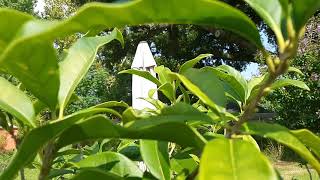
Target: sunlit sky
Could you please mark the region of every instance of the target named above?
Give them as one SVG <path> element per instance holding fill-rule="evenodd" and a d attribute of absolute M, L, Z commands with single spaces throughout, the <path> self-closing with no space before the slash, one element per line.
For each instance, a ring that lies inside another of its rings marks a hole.
<path fill-rule="evenodd" d="M 259 65 L 256 63 L 249 63 L 244 71 L 241 72 L 242 75 L 247 79 L 251 79 L 254 75 L 258 75 L 259 73 L 259 69 L 258 71 Z M 267 42 L 267 38 L 265 34 L 261 33 L 261 37 L 263 44 L 266 48 L 267 49 L 271 51 L 274 51 L 274 47 Z M 35 9 L 35 11 L 40 13 L 43 12 L 44 12 L 44 7 L 45 5 L 44 0 L 38 0 Z"/>

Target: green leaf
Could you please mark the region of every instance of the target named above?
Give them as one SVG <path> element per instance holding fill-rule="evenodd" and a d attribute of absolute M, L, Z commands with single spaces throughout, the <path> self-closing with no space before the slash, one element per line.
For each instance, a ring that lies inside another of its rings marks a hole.
<path fill-rule="evenodd" d="M 187 150 L 184 150 L 180 151 L 171 158 L 170 161 L 171 169 L 174 171 L 178 174 L 184 173 L 187 175 L 191 174 L 191 173 L 197 169 L 198 165 L 198 164 L 194 159 L 192 154 L 193 152 Z"/>
<path fill-rule="evenodd" d="M 83 118 L 94 114 L 101 113 L 106 113 L 110 110 L 101 108 L 99 109 L 91 109 L 83 110 L 65 117 L 64 119 L 55 121 L 51 123 L 32 130 L 26 135 L 21 143 L 17 152 L 8 166 L 1 174 L 0 179 L 12 179 L 24 165 L 32 160 L 40 149 L 50 140 L 54 138 L 62 132 L 72 126 L 76 122 L 83 119 Z"/>
<path fill-rule="evenodd" d="M 292 1 L 292 15 L 295 29 L 298 34 L 300 31 L 307 22 L 309 18 L 313 16 L 316 11 L 320 9 L 320 1 L 318 0 L 296 0 Z"/>
<path fill-rule="evenodd" d="M 15 86 L 5 79 L 1 77 L 0 78 L 0 87 L 1 91 L 0 96 L 0 109 L 2 109 L 8 112 L 14 116 L 20 121 L 27 126 L 36 127 L 35 120 L 35 113 L 33 105 L 29 97 Z"/>
<path fill-rule="evenodd" d="M 4 69 L 5 71 L 19 79 L 28 90 L 40 100 L 52 109 L 55 109 L 58 100 L 57 96 L 58 94 L 59 82 L 60 84 L 59 78 L 58 63 L 55 49 L 53 47 L 53 43 L 43 42 L 35 39 L 27 43 L 23 43 L 13 44 L 16 42 L 14 40 L 0 55 L 0 67 Z"/>
<path fill-rule="evenodd" d="M 94 178 L 95 179 L 104 180 L 102 179 L 109 180 L 123 180 L 125 179 L 121 177 L 109 172 L 102 171 L 98 169 L 88 169 L 80 171 L 80 173 L 76 175 L 71 179 L 74 180 L 86 180 Z"/>
<path fill-rule="evenodd" d="M 171 102 L 173 102 L 175 98 L 175 94 L 176 92 L 174 90 L 174 86 L 173 88 L 172 84 L 168 83 L 165 83 L 158 88 Z"/>
<path fill-rule="evenodd" d="M 204 58 L 206 58 L 212 56 L 212 54 L 202 54 L 193 59 L 186 62 L 181 66 L 179 70 L 179 74 L 183 74 L 187 69 L 192 68 L 193 68 L 195 64 L 196 64 L 201 60 Z"/>
<path fill-rule="evenodd" d="M 282 34 L 282 29 L 287 27 L 282 27 L 283 21 L 285 21 L 287 12 L 286 12 L 288 4 L 287 0 L 245 0 L 256 12 L 267 23 L 274 32 L 276 36 L 279 43 L 284 44 L 284 38 Z M 286 34 L 286 31 L 283 33 Z"/>
<path fill-rule="evenodd" d="M 242 126 L 244 127 L 243 128 L 244 132 L 251 134 L 258 135 L 263 137 L 272 139 L 280 143 L 289 147 L 307 161 L 315 168 L 318 173 L 320 172 L 320 164 L 319 162 L 304 145 L 300 140 L 295 137 L 288 129 L 282 126 L 276 124 L 260 123 L 247 123 Z"/>
<path fill-rule="evenodd" d="M 7 45 L 16 35 L 21 26 L 28 21 L 33 19 L 34 18 L 30 15 L 11 9 L 0 8 L 0 55 L 4 49 Z"/>
<path fill-rule="evenodd" d="M 209 67 L 202 68 L 214 73 L 214 74 L 222 80 L 224 88 L 227 94 L 232 96 L 232 98 L 238 100 L 236 101 L 244 102 L 246 101 L 247 91 L 247 83 L 243 76 L 238 71 L 231 67 L 226 65 L 222 65 L 215 68 Z"/>
<path fill-rule="evenodd" d="M 290 79 L 281 79 L 276 81 L 272 84 L 271 89 L 273 90 L 286 86 L 295 86 L 302 89 L 306 90 L 310 90 L 309 88 L 303 81 Z"/>
<path fill-rule="evenodd" d="M 119 40 L 123 45 L 123 38 L 120 31 L 115 28 L 110 35 L 99 37 L 87 37 L 79 39 L 75 44 L 71 46 L 65 59 L 59 64 L 60 68 L 60 78 L 59 101 L 59 106 L 62 113 L 76 87 L 80 82 L 87 72 L 92 64 L 96 56 L 97 51 L 99 47 L 115 39 Z"/>
<path fill-rule="evenodd" d="M 269 77 L 269 73 L 267 73 L 259 77 L 253 78 L 248 82 L 248 90 L 247 94 L 246 101 L 249 102 L 254 98 L 255 98 L 258 93 L 261 86 L 268 78 Z"/>
<path fill-rule="evenodd" d="M 212 120 L 210 116 L 209 116 L 201 112 L 197 109 L 193 107 L 190 105 L 183 103 L 177 103 L 173 105 L 166 107 L 162 109 L 161 110 L 160 114 L 156 116 L 151 116 L 143 118 L 143 122 L 142 119 L 135 121 L 129 121 L 131 122 L 125 124 L 125 126 L 129 126 L 132 128 L 139 128 L 139 126 L 153 126 L 159 124 L 161 124 L 167 122 L 177 122 L 186 124 L 194 126 L 202 124 L 214 124 L 213 118 Z"/>
<path fill-rule="evenodd" d="M 209 1 L 205 0 L 191 1 L 178 0 L 174 1 L 168 0 L 141 0 L 139 1 L 131 2 L 114 5 L 115 4 L 97 3 L 89 3 L 84 6 L 73 16 L 66 20 L 58 22 L 38 21 L 30 23 L 23 28 L 22 34 L 23 38 L 39 36 L 52 37 L 58 37 L 77 32 L 81 32 L 85 33 L 90 30 L 98 27 L 102 30 L 108 27 L 120 27 L 126 25 L 137 25 L 151 23 L 189 24 L 207 25 L 216 26 L 232 31 L 242 36 L 261 48 L 262 46 L 257 28 L 253 22 L 241 11 L 225 3 L 218 1 Z M 35 32 L 35 28 L 27 29 L 31 26 L 39 26 Z M 122 16 L 114 16 L 114 14 L 122 14 Z M 192 11 L 187 11 L 184 9 L 192 9 Z"/>
<path fill-rule="evenodd" d="M 268 179 L 278 179 L 277 175 L 268 159 L 261 153 L 257 149 L 254 145 L 248 142 L 237 139 L 233 139 L 217 138 L 207 143 L 203 152 L 200 163 L 199 180 L 207 180 L 222 179 L 226 180 L 251 179 L 253 178 L 261 180 Z"/>
<path fill-rule="evenodd" d="M 304 144 L 311 149 L 311 150 L 320 160 L 320 137 L 316 135 L 310 131 L 306 129 L 302 129 L 298 130 L 291 130 L 291 133 L 297 138 Z"/>
<path fill-rule="evenodd" d="M 172 72 L 169 68 L 165 67 L 162 65 L 160 66 L 159 66 L 155 68 L 155 72 L 156 72 L 159 78 L 159 80 L 161 83 L 162 84 L 169 83 L 169 84 L 173 82 L 173 78 L 170 75 Z"/>
<path fill-rule="evenodd" d="M 131 124 L 124 127 L 115 124 L 110 120 L 106 117 L 101 115 L 97 115 L 80 122 L 80 123 L 74 125 L 70 128 L 63 132 L 60 136 L 57 143 L 57 147 L 60 148 L 65 146 L 71 144 L 85 140 L 93 139 L 110 138 L 137 139 L 147 139 L 160 140 L 174 142 L 183 146 L 187 146 L 196 147 L 200 149 L 204 146 L 205 142 L 203 138 L 198 132 L 182 122 L 172 121 L 174 122 L 166 121 L 155 124 L 151 124 L 149 120 L 145 120 L 131 121 Z M 135 125 L 139 121 L 139 126 Z M 78 136 L 74 136 L 75 133 Z"/>
<path fill-rule="evenodd" d="M 126 73 L 136 75 L 144 78 L 154 83 L 158 86 L 161 86 L 161 82 L 150 73 L 151 72 L 139 70 L 134 69 L 130 69 L 128 70 L 124 70 L 118 73 L 121 74 Z"/>
<path fill-rule="evenodd" d="M 288 72 L 294 72 L 300 75 L 304 75 L 300 69 L 290 66 L 288 69 Z"/>
<path fill-rule="evenodd" d="M 143 174 L 136 164 L 125 156 L 119 153 L 113 152 L 103 152 L 101 153 L 100 153 L 89 156 L 82 160 L 76 163 L 73 163 L 73 165 L 80 169 L 85 168 L 98 168 L 104 171 L 105 172 L 109 172 L 117 175 L 123 177 L 142 177 Z"/>
<path fill-rule="evenodd" d="M 212 71 L 205 69 L 200 69 L 189 68 L 191 69 L 187 69 L 183 75 L 177 74 L 173 74 L 176 75 L 186 87 L 204 103 L 211 107 L 211 108 L 216 111 L 214 112 L 218 114 L 220 113 L 220 109 L 225 107 L 226 103 L 226 97 L 224 93 L 224 89 L 221 82 L 218 78 Z"/>
<path fill-rule="evenodd" d="M 166 180 L 170 180 L 170 166 L 169 159 L 168 146 L 168 142 L 161 141 L 145 140 L 140 140 L 140 150 L 142 158 L 144 162 L 150 171 L 157 179 Z"/>

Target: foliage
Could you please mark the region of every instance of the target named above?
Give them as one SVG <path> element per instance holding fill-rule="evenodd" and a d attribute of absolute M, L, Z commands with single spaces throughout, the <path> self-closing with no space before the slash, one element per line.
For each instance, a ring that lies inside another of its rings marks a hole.
<path fill-rule="evenodd" d="M 0 9 L 0 29 L 9 29 L 4 33 L 0 33 L 0 58 L 1 70 L 18 78 L 25 88 L 18 87 L 3 78 L 3 87 L 15 90 L 3 92 L 16 98 L 10 101 L 7 96 L 0 96 L 0 108 L 12 116 L 14 120 L 26 125 L 31 129 L 25 136 L 9 165 L 1 174 L 0 179 L 13 179 L 19 170 L 30 164 L 40 169 L 39 180 L 56 177 L 76 179 L 88 179 L 88 177 L 98 177 L 112 179 L 132 178 L 171 179 L 213 179 L 217 178 L 230 179 L 247 179 L 253 176 L 262 179 L 280 179 L 279 175 L 269 161 L 261 152 L 255 141 L 250 134 L 272 139 L 290 148 L 307 161 L 320 174 L 319 149 L 319 137 L 308 130 L 291 131 L 280 125 L 248 121 L 260 100 L 271 91 L 288 86 L 293 86 L 306 90 L 310 89 L 304 82 L 280 76 L 288 72 L 302 73 L 289 65 L 290 59 L 296 55 L 298 41 L 305 23 L 320 6 L 320 2 L 315 0 L 289 2 L 273 0 L 271 4 L 261 0 L 245 0 L 262 17 L 275 33 L 279 49 L 278 56 L 273 56 L 264 49 L 260 40 L 259 32 L 250 18 L 244 13 L 221 1 L 193 0 L 186 1 L 182 0 L 170 1 L 140 0 L 117 5 L 98 3 L 87 4 L 71 17 L 60 21 L 37 20 L 30 16 L 13 10 Z M 204 54 L 182 64 L 177 73 L 164 66 L 155 67 L 156 77 L 152 77 L 148 71 L 126 70 L 121 72 L 142 76 L 158 85 L 158 90 L 151 90 L 145 100 L 154 105 L 154 109 L 135 110 L 124 102 L 108 101 L 69 114 L 65 111 L 74 100 L 76 88 L 89 70 L 97 56 L 98 48 L 114 40 L 118 40 L 123 47 L 123 37 L 118 29 L 96 36 L 97 32 L 116 26 L 134 25 L 156 23 L 214 25 L 231 31 L 246 39 L 261 51 L 266 60 L 268 72 L 260 77 L 247 82 L 236 69 L 226 65 L 196 69 L 195 65 L 211 54 Z M 62 57 L 54 50 L 54 40 L 76 34 L 81 38 L 72 44 Z M 30 123 L 36 121 L 35 115 L 45 108 L 50 109 L 50 116 L 34 125 Z M 154 91 L 160 91 L 167 100 L 168 104 L 152 98 Z M 150 171 L 141 172 L 134 161 L 144 161 Z M 231 102 L 237 104 L 240 112 L 228 112 L 226 106 Z M 279 13 L 273 14 L 272 7 L 280 5 Z M 24 94 L 24 88 L 35 97 L 35 100 Z M 85 144 L 93 144 L 90 148 Z M 8 126 L 13 124 L 5 121 Z M 21 108 L 22 104 L 28 108 Z"/>
<path fill-rule="evenodd" d="M 302 91 L 302 90 L 290 87 L 283 88 L 275 91 L 265 98 L 262 104 L 267 108 L 277 113 L 276 122 L 293 129 L 303 128 L 307 128 L 315 132 L 319 133 L 320 119 L 320 103 L 319 105 L 320 97 L 320 67 L 318 61 L 320 57 L 319 50 L 319 41 L 320 39 L 318 35 L 320 22 L 318 14 L 311 19 L 307 25 L 307 28 L 305 36 L 300 42 L 299 47 L 299 55 L 292 61 L 292 65 L 298 68 L 304 72 L 304 75 L 293 74 L 289 74 L 284 77 L 292 78 L 306 82 L 311 91 Z"/>
<path fill-rule="evenodd" d="M 32 14 L 34 13 L 34 8 L 36 1 L 34 0 L 22 0 L 16 1 L 18 0 L 0 0 L 0 7 L 5 7 L 15 9 L 24 12 Z"/>

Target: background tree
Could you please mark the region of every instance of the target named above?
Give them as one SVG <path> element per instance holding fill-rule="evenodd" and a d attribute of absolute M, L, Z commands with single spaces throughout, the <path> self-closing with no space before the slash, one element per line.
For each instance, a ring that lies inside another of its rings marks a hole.
<path fill-rule="evenodd" d="M 34 8 L 36 1 L 37 0 L 0 0 L 0 7 L 5 7 L 14 9 L 25 12 L 30 14 L 34 14 Z"/>

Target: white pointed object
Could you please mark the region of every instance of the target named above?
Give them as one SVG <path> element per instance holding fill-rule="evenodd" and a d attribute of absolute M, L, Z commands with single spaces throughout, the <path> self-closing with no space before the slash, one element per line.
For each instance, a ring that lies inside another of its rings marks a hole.
<path fill-rule="evenodd" d="M 138 109 L 140 110 L 145 108 L 149 108 L 153 109 L 155 108 L 153 105 L 146 101 L 140 98 L 148 98 L 148 94 L 150 90 L 155 89 L 155 91 L 157 89 L 157 85 L 148 80 L 138 76 L 134 75 L 132 77 L 132 106 L 134 109 Z M 134 69 L 148 71 L 154 76 L 156 76 L 154 69 L 156 67 L 156 63 L 154 59 L 150 49 L 146 41 L 141 41 L 138 46 L 136 52 L 131 68 Z M 154 99 L 158 99 L 158 95 L 156 91 L 153 96 Z"/>

